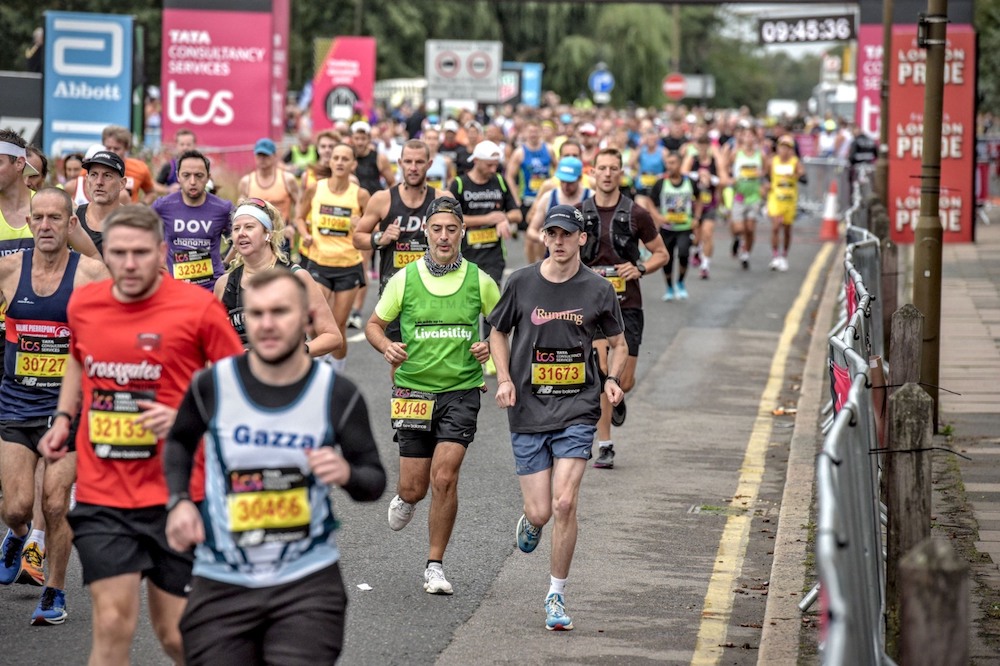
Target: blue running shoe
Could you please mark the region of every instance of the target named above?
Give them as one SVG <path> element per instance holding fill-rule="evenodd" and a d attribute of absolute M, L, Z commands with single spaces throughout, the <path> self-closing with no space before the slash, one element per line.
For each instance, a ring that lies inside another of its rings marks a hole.
<path fill-rule="evenodd" d="M 546 629 L 552 631 L 567 631 L 573 629 L 573 624 L 571 618 L 566 614 L 564 606 L 563 595 L 553 592 L 548 595 L 545 600 L 546 620 Z"/>
<path fill-rule="evenodd" d="M 41 598 L 38 605 L 32 615 L 31 624 L 35 626 L 54 625 L 63 624 L 67 616 L 64 590 L 44 586 Z"/>
<path fill-rule="evenodd" d="M 528 553 L 532 552 L 537 546 L 540 540 L 542 529 L 541 527 L 536 527 L 527 520 L 526 515 L 522 514 L 518 522 L 516 531 L 517 545 L 523 552 Z"/>
<path fill-rule="evenodd" d="M 661 300 L 665 302 L 669 302 L 674 300 L 674 290 L 672 286 L 668 286 L 665 291 L 661 299 Z"/>
<path fill-rule="evenodd" d="M 0 548 L 0 584 L 7 585 L 13 583 L 19 577 L 22 567 L 22 552 L 25 542 L 30 531 L 30 527 L 24 537 L 16 537 L 9 528 Z"/>
<path fill-rule="evenodd" d="M 688 300 L 688 293 L 684 284 L 685 283 L 678 282 L 676 288 L 676 294 L 678 300 Z"/>

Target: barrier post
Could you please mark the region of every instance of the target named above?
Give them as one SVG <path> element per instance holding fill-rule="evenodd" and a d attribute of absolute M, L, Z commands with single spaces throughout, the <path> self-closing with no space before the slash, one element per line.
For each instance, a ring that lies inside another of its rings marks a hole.
<path fill-rule="evenodd" d="M 890 385 L 899 387 L 908 382 L 919 382 L 920 374 L 921 349 L 923 336 L 923 316 L 913 304 L 906 304 L 892 314 L 890 349 Z"/>
<path fill-rule="evenodd" d="M 903 555 L 930 535 L 932 482 L 931 475 L 931 456 L 933 401 L 918 385 L 911 382 L 900 389 L 889 399 L 889 409 L 892 428 L 889 448 L 885 462 L 887 485 L 887 553 L 886 580 L 887 646 L 889 654 L 895 657 L 900 633 L 900 608 L 901 598 L 900 565 Z"/>
<path fill-rule="evenodd" d="M 876 200 L 872 200 L 872 205 L 869 213 L 872 231 L 880 240 L 881 271 L 880 271 L 883 326 L 883 343 L 887 359 L 892 363 L 891 348 L 891 318 L 897 307 L 898 301 L 898 247 L 891 241 L 890 222 L 886 208 Z"/>
<path fill-rule="evenodd" d="M 901 563 L 902 603 L 902 632 L 900 638 L 900 663 L 909 666 L 963 666 L 969 663 L 969 569 L 966 561 L 957 556 L 950 544 L 946 541 L 927 538 L 906 554 Z"/>

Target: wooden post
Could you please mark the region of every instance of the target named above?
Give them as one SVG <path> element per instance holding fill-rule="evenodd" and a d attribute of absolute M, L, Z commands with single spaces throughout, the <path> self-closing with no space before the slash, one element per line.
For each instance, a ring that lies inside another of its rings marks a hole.
<path fill-rule="evenodd" d="M 932 444 L 932 429 L 933 401 L 917 384 L 908 383 L 889 398 L 889 410 L 892 429 L 889 450 L 885 458 L 887 510 L 888 521 L 887 530 L 886 590 L 887 612 L 887 645 L 890 656 L 894 656 L 900 629 L 899 616 L 901 587 L 899 568 L 903 555 L 930 535 L 932 482 L 930 451 L 923 451 Z"/>
<path fill-rule="evenodd" d="M 911 304 L 906 304 L 892 314 L 890 348 L 890 385 L 897 387 L 909 382 L 919 382 L 921 350 L 923 337 L 923 315 Z"/>
<path fill-rule="evenodd" d="M 967 562 L 957 556 L 950 544 L 943 540 L 927 538 L 904 556 L 901 563 L 902 605 L 901 610 L 900 663 L 909 666 L 963 666 L 969 662 L 969 572 Z"/>
<path fill-rule="evenodd" d="M 893 359 L 889 353 L 891 342 L 892 316 L 898 306 L 898 246 L 887 237 L 881 240 L 880 247 L 881 266 L 880 270 L 884 347 L 886 357 L 891 364 Z"/>

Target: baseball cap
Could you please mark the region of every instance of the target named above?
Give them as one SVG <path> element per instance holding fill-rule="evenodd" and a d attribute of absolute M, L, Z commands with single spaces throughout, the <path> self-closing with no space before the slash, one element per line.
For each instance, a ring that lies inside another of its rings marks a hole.
<path fill-rule="evenodd" d="M 789 135 L 782 135 L 778 140 L 777 144 L 792 147 L 794 148 L 795 144 L 794 139 Z"/>
<path fill-rule="evenodd" d="M 274 141 L 268 138 L 261 138 L 255 143 L 254 150 L 255 155 L 259 154 L 271 156 L 275 154 L 277 149 Z"/>
<path fill-rule="evenodd" d="M 464 224 L 464 218 L 461 205 L 456 199 L 450 196 L 443 196 L 433 200 L 428 207 L 425 220 L 429 220 L 434 215 L 438 213 L 449 213 L 456 217 L 460 223 Z"/>
<path fill-rule="evenodd" d="M 95 164 L 109 167 L 118 173 L 120 177 L 125 177 L 125 164 L 121 157 L 111 151 L 105 150 L 95 151 L 94 154 L 86 158 L 82 165 L 84 169 L 90 170 L 91 166 Z"/>
<path fill-rule="evenodd" d="M 453 132 L 458 132 L 459 126 L 456 120 L 452 119 L 449 119 L 444 122 L 443 126 L 443 130 L 446 132 L 450 131 Z"/>
<path fill-rule="evenodd" d="M 597 135 L 597 128 L 591 123 L 583 123 L 579 128 L 579 133 L 583 135 Z"/>
<path fill-rule="evenodd" d="M 480 160 L 499 161 L 501 156 L 501 151 L 498 145 L 494 142 L 487 140 L 477 143 L 472 154 L 468 159 L 469 162 L 479 159 Z"/>
<path fill-rule="evenodd" d="M 837 129 L 837 124 L 835 120 L 829 119 L 825 121 L 823 126 L 825 130 L 829 131 L 833 131 Z"/>
<path fill-rule="evenodd" d="M 350 128 L 352 134 L 355 133 L 362 133 L 371 134 L 371 125 L 365 121 L 360 120 L 353 123 Z"/>
<path fill-rule="evenodd" d="M 0 142 L 0 154 L 7 155 L 17 158 L 21 157 L 25 158 L 25 162 L 22 174 L 25 176 L 30 176 L 39 175 L 39 173 L 27 160 L 27 154 L 25 148 L 20 147 L 15 144 L 7 142 Z"/>
<path fill-rule="evenodd" d="M 560 181 L 567 182 L 577 182 L 582 176 L 583 163 L 579 158 L 570 156 L 561 159 L 558 164 L 556 171 L 556 176 Z"/>
<path fill-rule="evenodd" d="M 554 226 L 561 228 L 568 232 L 582 231 L 584 227 L 584 223 L 583 216 L 580 210 L 572 206 L 561 204 L 550 209 L 547 213 L 542 228 L 547 229 Z"/>

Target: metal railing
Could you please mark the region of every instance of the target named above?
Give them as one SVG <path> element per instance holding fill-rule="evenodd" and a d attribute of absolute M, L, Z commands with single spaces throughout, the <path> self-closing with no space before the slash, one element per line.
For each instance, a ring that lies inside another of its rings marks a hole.
<path fill-rule="evenodd" d="M 841 297 L 842 316 L 830 334 L 828 359 L 835 396 L 826 409 L 831 414 L 824 425 L 825 440 L 817 462 L 816 480 L 818 509 L 815 553 L 820 583 L 799 605 L 805 611 L 819 594 L 822 617 L 821 659 L 823 664 L 852 665 L 894 664 L 885 651 L 885 554 L 883 548 L 884 509 L 879 500 L 879 460 L 874 453 L 879 447 L 873 403 L 870 358 L 883 355 L 881 303 L 881 263 L 879 239 L 867 230 L 867 183 L 863 171 L 853 190 L 852 204 L 846 211 L 848 243 L 844 261 L 845 282 Z"/>
<path fill-rule="evenodd" d="M 838 210 L 844 211 L 851 203 L 850 172 L 849 163 L 844 160 L 833 158 L 807 157 L 802 160 L 805 169 L 806 181 L 800 188 L 799 195 L 799 205 L 803 210 L 813 213 L 821 213 L 832 182 L 837 181 Z"/>

